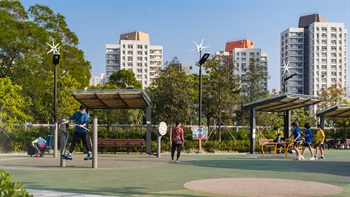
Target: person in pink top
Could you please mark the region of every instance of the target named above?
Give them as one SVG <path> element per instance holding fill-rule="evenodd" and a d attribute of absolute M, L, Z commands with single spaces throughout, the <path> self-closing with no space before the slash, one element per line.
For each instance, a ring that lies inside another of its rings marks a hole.
<path fill-rule="evenodd" d="M 177 121 L 176 122 L 176 127 L 173 128 L 171 134 L 172 147 L 171 150 L 171 156 L 172 162 L 175 162 L 174 158 L 175 150 L 176 148 L 177 150 L 177 155 L 176 162 L 181 162 L 179 161 L 181 150 L 182 145 L 183 147 L 184 139 L 184 132 L 182 128 L 181 127 L 181 122 Z"/>

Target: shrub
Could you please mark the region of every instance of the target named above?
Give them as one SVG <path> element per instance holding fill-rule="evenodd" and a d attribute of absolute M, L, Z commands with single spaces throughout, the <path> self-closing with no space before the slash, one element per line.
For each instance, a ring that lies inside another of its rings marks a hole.
<path fill-rule="evenodd" d="M 23 184 L 22 184 L 15 182 L 10 182 L 10 179 L 14 178 L 12 177 L 14 176 L 7 173 L 3 170 L 0 170 L 0 176 L 1 174 L 0 181 L 0 196 L 7 197 L 33 197 L 33 195 L 29 194 L 24 187 Z"/>

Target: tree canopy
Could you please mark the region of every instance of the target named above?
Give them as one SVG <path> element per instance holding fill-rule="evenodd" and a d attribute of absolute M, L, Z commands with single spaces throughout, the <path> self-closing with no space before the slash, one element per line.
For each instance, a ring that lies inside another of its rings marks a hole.
<path fill-rule="evenodd" d="M 50 49 L 47 44 L 52 42 L 59 43 L 61 60 L 57 67 L 58 106 L 57 117 L 61 117 L 66 116 L 74 111 L 73 107 L 78 105 L 69 91 L 74 89 L 87 87 L 89 84 L 91 65 L 84 57 L 84 53 L 78 47 L 78 37 L 69 29 L 64 16 L 58 13 L 54 13 L 48 6 L 38 5 L 30 6 L 27 12 L 19 1 L 13 1 L 3 0 L 0 3 L 0 78 L 10 78 L 12 83 L 22 88 L 21 95 L 26 101 L 24 108 L 25 113 L 39 121 L 53 121 L 53 101 L 54 95 L 53 86 L 54 73 L 55 67 L 52 62 L 54 56 L 46 53 Z"/>

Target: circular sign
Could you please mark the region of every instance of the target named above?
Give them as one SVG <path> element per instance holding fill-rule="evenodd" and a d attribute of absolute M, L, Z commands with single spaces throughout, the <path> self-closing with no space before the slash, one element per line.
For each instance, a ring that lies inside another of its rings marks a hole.
<path fill-rule="evenodd" d="M 159 129 L 158 127 L 159 134 L 163 136 L 164 135 L 166 134 L 167 130 L 167 126 L 165 122 L 160 122 L 159 125 Z"/>

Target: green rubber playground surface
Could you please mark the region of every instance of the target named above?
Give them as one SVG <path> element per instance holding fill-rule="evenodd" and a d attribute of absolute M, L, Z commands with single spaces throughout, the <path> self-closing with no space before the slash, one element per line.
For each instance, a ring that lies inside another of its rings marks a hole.
<path fill-rule="evenodd" d="M 342 191 L 326 196 L 350 196 L 350 150 L 326 150 L 325 155 L 326 159 L 311 161 L 307 160 L 299 161 L 293 160 L 294 153 L 286 160 L 283 155 L 277 155 L 275 159 L 272 154 L 267 154 L 264 159 L 260 153 L 252 154 L 190 154 L 182 153 L 179 163 L 171 163 L 169 153 L 163 153 L 160 158 L 151 155 L 134 153 L 98 154 L 98 168 L 92 168 L 92 161 L 84 161 L 85 154 L 73 154 L 73 160 L 65 162 L 66 167 L 60 167 L 60 157 L 55 158 L 51 155 L 47 155 L 43 158 L 36 158 L 21 154 L 0 154 L 0 168 L 15 176 L 12 180 L 24 184 L 26 188 L 31 189 L 113 196 L 186 196 L 190 197 L 203 196 L 237 196 L 233 193 L 229 195 L 222 195 L 218 192 L 209 193 L 187 189 L 184 185 L 189 182 L 194 181 L 218 179 L 255 178 L 260 180 L 269 179 L 279 179 L 307 181 L 327 184 L 339 187 Z M 298 185 L 288 185 L 289 189 L 298 191 Z M 272 187 L 263 189 L 271 191 L 279 186 L 278 182 Z M 288 193 L 284 196 L 298 196 L 297 193 Z M 209 188 L 213 185 L 201 185 L 201 187 Z M 311 191 L 319 188 L 310 188 L 310 196 L 313 196 Z M 310 153 L 306 152 L 305 156 L 309 157 Z M 252 185 L 252 191 L 257 186 Z"/>

